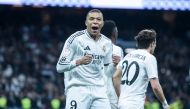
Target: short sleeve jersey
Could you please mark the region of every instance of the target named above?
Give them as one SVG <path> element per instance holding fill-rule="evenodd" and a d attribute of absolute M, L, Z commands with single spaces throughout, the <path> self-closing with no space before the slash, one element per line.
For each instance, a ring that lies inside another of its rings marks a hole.
<path fill-rule="evenodd" d="M 120 104 L 118 104 L 124 106 L 126 105 L 127 107 L 128 102 L 130 105 L 132 101 L 134 104 L 138 103 L 143 105 L 145 97 L 145 92 L 146 92 L 149 81 L 152 78 L 158 78 L 157 66 L 157 62 L 155 57 L 151 54 L 146 51 L 146 50 L 139 49 L 134 51 L 133 51 L 126 55 L 122 61 L 118 65 L 122 67 L 121 87 L 120 100 Z"/>

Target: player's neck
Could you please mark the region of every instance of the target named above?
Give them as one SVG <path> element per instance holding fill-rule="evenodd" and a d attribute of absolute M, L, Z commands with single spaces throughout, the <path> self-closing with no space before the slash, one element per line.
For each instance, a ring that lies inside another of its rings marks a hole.
<path fill-rule="evenodd" d="M 116 41 L 116 39 L 114 37 L 110 37 L 110 41 L 111 40 L 114 45 Z"/>
<path fill-rule="evenodd" d="M 96 42 L 99 40 L 100 36 L 101 35 L 96 35 L 98 36 L 91 36 L 92 39 Z"/>

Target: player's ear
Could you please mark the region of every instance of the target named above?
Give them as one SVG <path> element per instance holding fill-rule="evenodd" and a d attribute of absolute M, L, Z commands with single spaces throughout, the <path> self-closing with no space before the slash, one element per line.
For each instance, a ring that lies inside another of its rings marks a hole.
<path fill-rule="evenodd" d="M 105 26 L 104 25 L 104 20 L 103 22 L 101 27 Z"/>
<path fill-rule="evenodd" d="M 118 36 L 116 31 L 113 31 L 113 36 L 117 41 L 117 36 Z"/>
<path fill-rule="evenodd" d="M 154 46 L 155 44 L 157 43 L 153 41 Z"/>
<path fill-rule="evenodd" d="M 85 19 L 85 24 L 87 27 L 87 23 Z"/>
<path fill-rule="evenodd" d="M 153 41 L 151 44 L 150 42 L 150 47 L 153 47 L 154 43 Z"/>
<path fill-rule="evenodd" d="M 112 35 L 116 40 L 116 32 L 114 30 L 112 33 Z"/>

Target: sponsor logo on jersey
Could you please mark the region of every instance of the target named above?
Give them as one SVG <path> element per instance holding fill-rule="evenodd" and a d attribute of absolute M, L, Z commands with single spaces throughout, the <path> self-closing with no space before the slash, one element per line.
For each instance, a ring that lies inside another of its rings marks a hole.
<path fill-rule="evenodd" d="M 104 58 L 104 56 L 102 55 L 91 54 L 85 53 L 84 56 L 87 55 L 92 55 L 92 64 L 101 64 L 101 62 Z"/>
<path fill-rule="evenodd" d="M 84 56 L 87 55 L 92 55 L 92 59 L 98 59 L 103 60 L 104 58 L 104 56 L 102 55 L 91 54 L 85 53 Z"/>
<path fill-rule="evenodd" d="M 88 46 L 83 49 L 85 50 L 90 50 L 90 47 Z"/>

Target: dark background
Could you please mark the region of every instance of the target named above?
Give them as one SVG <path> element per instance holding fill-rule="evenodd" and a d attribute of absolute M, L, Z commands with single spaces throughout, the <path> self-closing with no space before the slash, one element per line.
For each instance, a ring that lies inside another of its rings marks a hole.
<path fill-rule="evenodd" d="M 71 34 L 77 31 L 85 29 L 85 20 L 87 12 L 92 8 L 76 8 L 40 7 L 14 7 L 6 5 L 0 5 L 0 91 L 1 97 L 5 97 L 8 101 L 6 106 L 10 109 L 18 109 L 22 105 L 20 101 L 22 98 L 27 97 L 31 99 L 32 103 L 32 109 L 50 109 L 51 105 L 51 100 L 54 98 L 58 98 L 61 102 L 61 109 L 64 109 L 65 103 L 63 74 L 58 74 L 55 67 L 65 41 Z M 172 109 L 172 104 L 176 101 L 180 99 L 182 107 L 176 109 L 190 109 L 190 77 L 189 73 L 190 61 L 190 12 L 188 11 L 138 10 L 106 9 L 101 9 L 104 16 L 104 20 L 114 20 L 118 28 L 119 34 L 119 40 L 123 41 L 123 43 L 127 43 L 127 41 L 134 41 L 134 36 L 137 35 L 140 30 L 145 29 L 154 29 L 157 33 L 157 45 L 154 56 L 156 56 L 158 64 L 159 79 L 165 94 L 166 98 Z M 149 85 L 147 92 L 147 101 L 152 102 L 157 101 L 157 99 L 154 95 L 150 86 Z M 128 46 L 122 46 L 124 51 Z M 120 42 L 118 45 L 122 45 Z"/>

